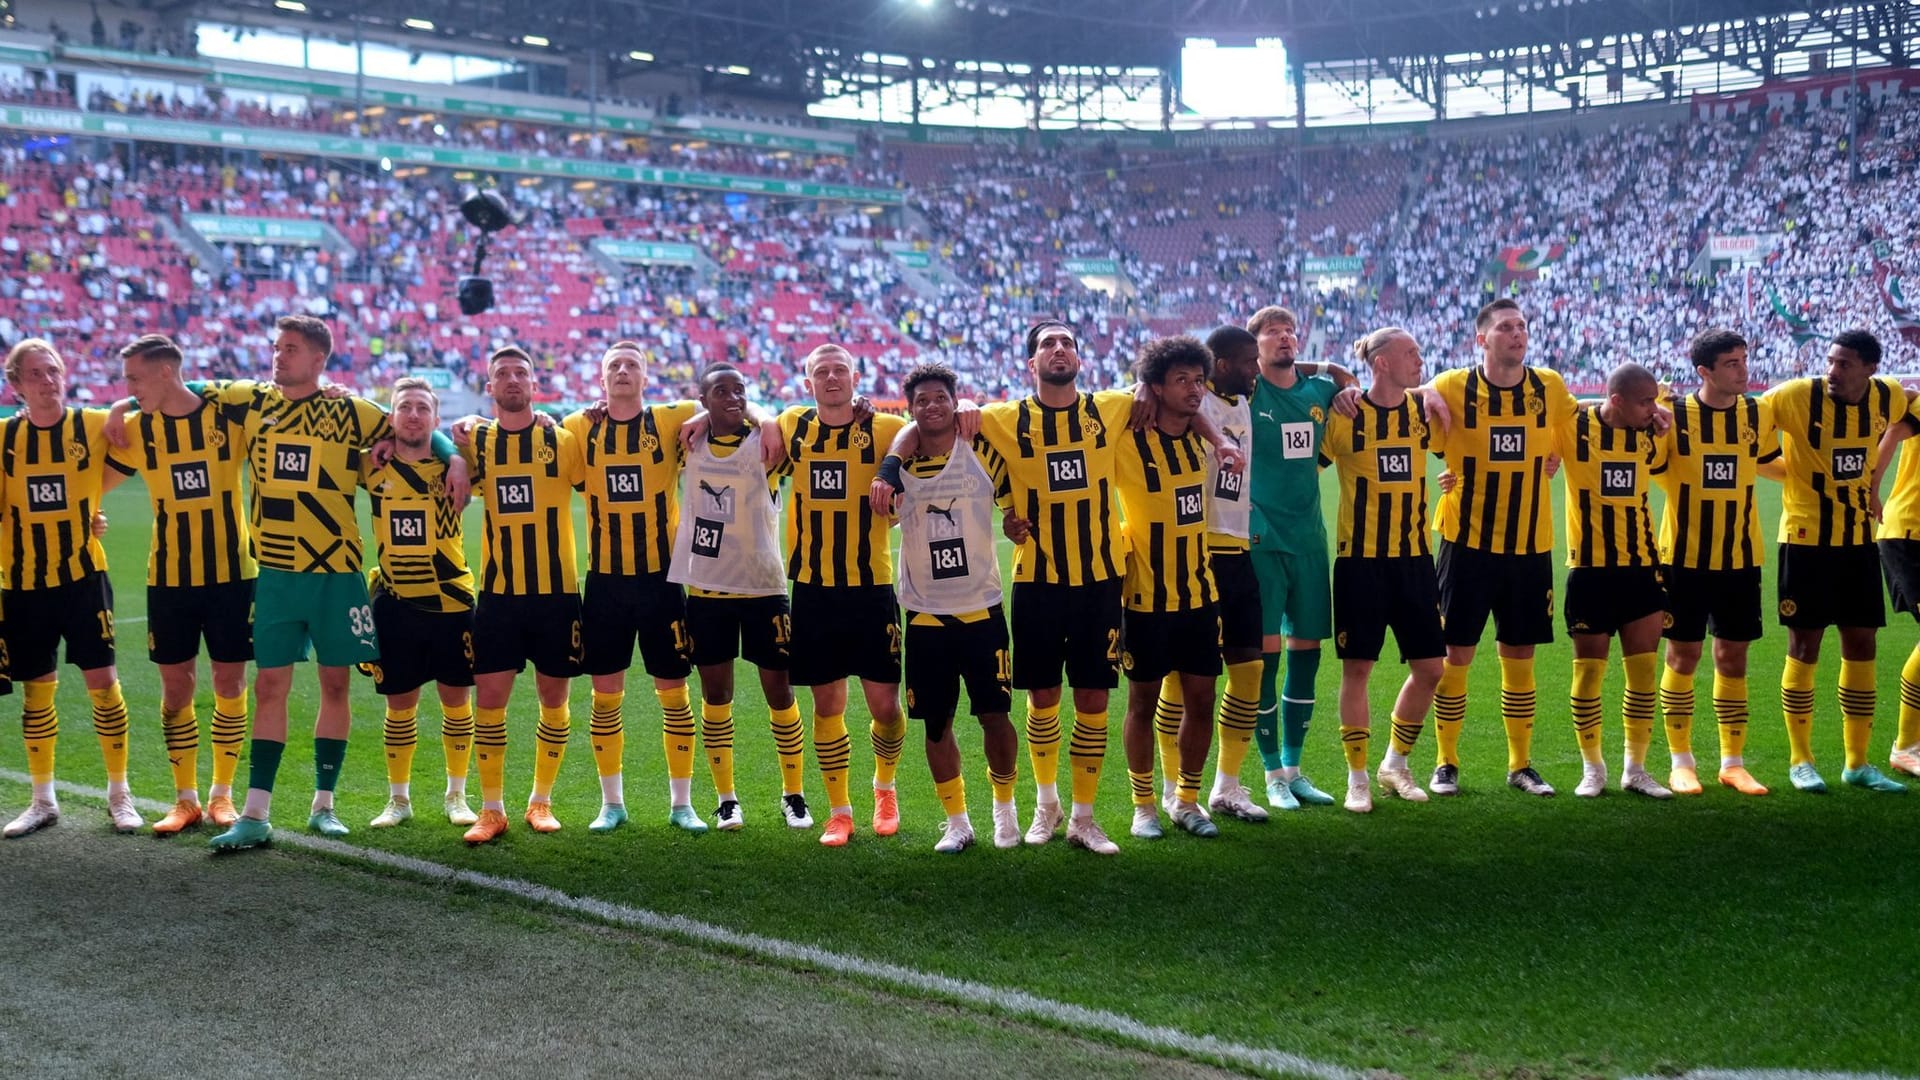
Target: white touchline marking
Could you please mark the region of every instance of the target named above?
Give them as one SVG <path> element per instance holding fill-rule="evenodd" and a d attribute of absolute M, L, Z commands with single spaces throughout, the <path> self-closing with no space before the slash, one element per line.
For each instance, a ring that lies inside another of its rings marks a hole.
<path fill-rule="evenodd" d="M 127 624 L 147 623 L 147 616 L 138 616 L 122 617 L 116 616 L 114 620 L 116 625 Z"/>
<path fill-rule="evenodd" d="M 798 942 L 725 928 L 708 922 L 587 897 L 574 897 L 545 885 L 468 870 L 283 829 L 276 829 L 272 843 L 385 867 L 430 880 L 468 885 L 609 923 L 707 945 L 720 946 L 763 958 L 826 970 L 1044 1022 L 1073 1032 L 1106 1034 L 1149 1047 L 1315 1080 L 1363 1080 L 1361 1072 L 1275 1049 L 1240 1044 L 1164 1026 L 1148 1024 L 1122 1014 L 1057 1001 L 1019 990 L 1003 988 L 838 952 Z M 59 780 L 59 792 L 104 802 L 106 790 Z M 137 797 L 136 805 L 155 814 L 171 809 L 171 804 Z M 32 778 L 13 770 L 0 768 L 0 778 L 26 784 Z"/>
<path fill-rule="evenodd" d="M 1904 1080 L 1899 1075 L 1887 1073 L 1859 1073 L 1835 1071 L 1780 1069 L 1696 1069 L 1674 1077 L 1659 1078 L 1648 1076 L 1630 1077 L 1626 1080 Z"/>

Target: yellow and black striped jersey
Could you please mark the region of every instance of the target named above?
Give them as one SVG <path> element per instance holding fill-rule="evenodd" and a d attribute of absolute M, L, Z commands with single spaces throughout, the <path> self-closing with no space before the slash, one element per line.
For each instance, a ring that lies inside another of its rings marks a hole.
<path fill-rule="evenodd" d="M 1659 564 L 1648 498 L 1654 476 L 1667 469 L 1667 441 L 1647 430 L 1611 428 L 1602 420 L 1599 405 L 1581 407 L 1563 435 L 1566 509 L 1570 567 L 1587 568 L 1653 567 Z"/>
<path fill-rule="evenodd" d="M 1663 564 L 1706 570 L 1735 570 L 1760 566 L 1763 560 L 1763 539 L 1756 502 L 1757 465 L 1779 452 L 1771 406 L 1764 400 L 1744 397 L 1729 407 L 1718 409 L 1707 406 L 1696 393 L 1671 402 L 1672 425 L 1664 437 L 1669 466 L 1655 478 L 1666 494 L 1658 539 Z"/>
<path fill-rule="evenodd" d="M 319 393 L 297 400 L 287 398 L 275 385 L 240 381 L 204 386 L 202 395 L 222 408 L 224 415 L 244 431 L 251 487 L 251 526 L 260 566 L 290 572 L 361 572 L 362 541 L 354 506 L 361 451 L 393 434 L 386 414 L 376 404 L 357 397 L 328 398 Z"/>
<path fill-rule="evenodd" d="M 698 410 L 696 402 L 645 406 L 636 417 L 622 422 L 609 416 L 595 423 L 584 413 L 573 413 L 562 424 L 581 446 L 587 477 L 584 490 L 587 514 L 589 570 L 597 574 L 632 575 L 665 572 L 670 559 L 679 510 L 679 473 L 683 458 L 678 439 L 681 426 Z"/>
<path fill-rule="evenodd" d="M 789 579 L 823 586 L 886 585 L 894 583 L 888 519 L 873 514 L 866 495 L 889 445 L 906 423 L 902 417 L 877 413 L 864 423 L 829 425 L 820 420 L 816 406 L 794 406 L 778 416 L 778 428 L 787 445 L 787 470 L 792 479 L 793 500 L 787 511 L 786 534 Z"/>
<path fill-rule="evenodd" d="M 1123 427 L 1114 432 L 1118 444 L 1116 486 L 1125 518 L 1127 547 L 1123 602 L 1128 610 L 1159 613 L 1178 612 L 1203 607 L 1215 601 L 1215 589 L 1210 567 L 1205 506 L 1209 444 L 1192 430 L 1175 437 L 1154 428 L 1135 433 Z"/>
<path fill-rule="evenodd" d="M 242 429 L 217 406 L 203 400 L 193 412 L 179 417 L 135 411 L 126 417 L 127 449 L 111 451 L 109 464 L 124 474 L 142 476 L 154 515 L 147 578 L 149 586 L 201 586 L 253 579 L 258 569 L 243 502 L 241 477 L 245 458 Z"/>
<path fill-rule="evenodd" d="M 1033 395 L 1015 402 L 989 404 L 980 410 L 980 435 L 1006 460 L 1014 514 L 1032 522 L 1032 537 L 1015 548 L 1014 581 L 1078 585 L 1108 580 L 1122 575 L 1122 558 L 1114 509 L 1115 451 L 1128 432 L 1133 400 L 1131 390 L 1081 393 L 1072 404 L 1057 409 L 1043 405 Z"/>
<path fill-rule="evenodd" d="M 33 424 L 25 408 L 0 424 L 0 470 L 4 476 L 4 507 L 0 509 L 0 561 L 8 590 L 43 589 L 68 584 L 108 567 L 103 548 L 92 532 L 93 518 L 102 497 L 102 478 L 109 458 L 104 433 L 107 411 L 69 407 L 55 424 L 43 428 Z"/>
<path fill-rule="evenodd" d="M 1444 540 L 1495 554 L 1536 554 L 1553 550 L 1554 532 L 1544 460 L 1556 450 L 1555 433 L 1564 429 L 1579 407 L 1558 373 L 1540 367 L 1526 367 L 1520 382 L 1509 388 L 1493 386 L 1479 367 L 1443 371 L 1430 382 L 1448 406 L 1452 422 L 1441 449 L 1448 468 L 1459 479 L 1453 490 L 1442 494 L 1435 513 L 1435 531 Z"/>
<path fill-rule="evenodd" d="M 445 498 L 447 464 L 438 460 L 408 461 L 396 455 L 382 468 L 372 469 L 370 458 L 363 462 L 365 484 L 371 499 L 371 518 L 376 540 L 376 564 L 369 573 L 369 591 L 384 592 L 408 604 L 429 611 L 456 612 L 471 609 L 474 599 L 474 580 L 466 559 L 460 515 Z"/>
<path fill-rule="evenodd" d="M 1860 545 L 1873 542 L 1877 534 L 1870 511 L 1871 480 L 1879 440 L 1887 428 L 1907 415 L 1908 405 L 1905 392 L 1892 378 L 1872 377 L 1860 402 L 1849 405 L 1833 399 L 1825 378 L 1801 378 L 1774 386 L 1762 398 L 1770 405 L 1781 440 L 1786 476 L 1783 486 L 1779 536 L 1781 543 L 1826 546 Z"/>
<path fill-rule="evenodd" d="M 1877 536 L 1880 540 L 1920 540 L 1920 445 L 1910 437 L 1897 449 L 1898 463 L 1894 470 L 1893 486 L 1885 502 Z M 1907 394 L 1909 413 L 1906 422 L 1910 428 L 1920 428 L 1920 396 L 1910 390 Z"/>
<path fill-rule="evenodd" d="M 1427 456 L 1440 438 L 1429 426 L 1423 398 L 1408 393 L 1396 407 L 1379 406 L 1363 394 L 1357 417 L 1351 419 L 1336 412 L 1330 415 L 1322 442 L 1322 458 L 1337 468 L 1341 489 L 1336 546 L 1337 557 L 1395 557 L 1431 555 L 1427 534 Z"/>
<path fill-rule="evenodd" d="M 474 427 L 465 454 L 471 468 L 471 488 L 485 503 L 481 591 L 498 595 L 549 595 L 578 592 L 577 553 L 572 510 L 572 490 L 585 482 L 585 469 L 579 446 L 570 431 L 533 423 L 518 431 L 501 428 L 498 421 L 486 421 Z"/>

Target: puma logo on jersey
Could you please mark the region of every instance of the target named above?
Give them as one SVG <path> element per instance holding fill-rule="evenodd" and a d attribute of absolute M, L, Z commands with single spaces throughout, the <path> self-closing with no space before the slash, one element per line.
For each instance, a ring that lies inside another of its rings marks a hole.
<path fill-rule="evenodd" d="M 948 524 L 958 527 L 953 515 L 953 507 L 958 500 L 950 500 L 948 505 L 944 508 L 929 504 L 925 507 L 926 513 L 944 518 Z"/>
<path fill-rule="evenodd" d="M 698 485 L 702 491 L 709 496 L 715 506 L 725 506 L 727 497 L 731 491 L 731 485 L 724 486 L 716 490 L 706 480 L 701 480 Z"/>

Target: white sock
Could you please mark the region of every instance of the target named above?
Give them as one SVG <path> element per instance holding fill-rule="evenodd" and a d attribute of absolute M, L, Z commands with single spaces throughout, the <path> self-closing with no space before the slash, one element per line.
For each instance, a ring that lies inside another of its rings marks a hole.
<path fill-rule="evenodd" d="M 1211 792 L 1216 797 L 1229 793 L 1239 786 L 1238 778 L 1216 771 Z"/>
<path fill-rule="evenodd" d="M 1134 817 L 1136 821 L 1158 820 L 1159 812 L 1157 807 L 1153 806 L 1135 804 L 1134 809 Z M 1076 810 L 1076 817 L 1079 816 Z"/>
<path fill-rule="evenodd" d="M 1356 770 L 1349 769 L 1348 773 L 1349 785 L 1364 787 L 1368 785 L 1369 781 L 1368 771 L 1364 769 Z"/>
<path fill-rule="evenodd" d="M 842 815 L 851 816 L 852 809 L 850 805 L 844 806 L 834 806 L 829 808 L 830 816 L 837 815 Z"/>
<path fill-rule="evenodd" d="M 994 800 L 993 804 L 996 810 L 1003 810 L 1010 813 L 1017 813 L 1017 804 L 1015 800 L 1005 800 L 1007 801 Z"/>
<path fill-rule="evenodd" d="M 1286 775 L 1287 770 L 1284 768 L 1266 770 L 1264 774 L 1265 780 L 1269 782 L 1290 780 L 1291 778 Z"/>
<path fill-rule="evenodd" d="M 191 802 L 198 806 L 198 794 L 197 789 L 193 788 L 176 790 L 176 800 L 180 801 Z"/>
<path fill-rule="evenodd" d="M 876 780 L 873 784 L 873 790 L 877 792 L 882 791 L 891 791 L 895 789 L 895 782 L 887 782 L 883 783 Z"/>
<path fill-rule="evenodd" d="M 482 806 L 483 810 L 492 810 L 504 814 L 504 800 L 484 800 Z"/>
<path fill-rule="evenodd" d="M 672 806 L 691 806 L 691 778 L 673 778 L 669 777 L 670 801 Z"/>
<path fill-rule="evenodd" d="M 1300 777 L 1300 769 L 1296 766 L 1283 766 L 1279 771 L 1280 777 L 1290 782 Z"/>
<path fill-rule="evenodd" d="M 946 815 L 949 831 L 962 831 L 971 832 L 972 829 L 968 812 L 963 811 L 959 813 Z"/>
<path fill-rule="evenodd" d="M 737 802 L 737 793 L 733 791 L 718 793 L 718 802 L 723 803 L 731 801 Z"/>
<path fill-rule="evenodd" d="M 1040 784 L 1036 783 L 1036 802 L 1041 805 L 1058 805 L 1060 801 L 1056 783 Z"/>
<path fill-rule="evenodd" d="M 42 782 L 33 782 L 32 787 L 32 801 L 45 803 L 57 806 L 58 802 L 55 787 L 55 781 L 50 780 Z"/>
<path fill-rule="evenodd" d="M 311 806 L 313 812 L 317 813 L 324 810 L 331 810 L 334 806 L 334 792 L 325 790 L 317 790 L 314 795 Z"/>
<path fill-rule="evenodd" d="M 210 786 L 209 793 L 209 799 L 213 798 L 224 797 L 231 798 L 232 794 L 232 786 L 229 784 L 216 784 Z"/>
<path fill-rule="evenodd" d="M 1076 802 L 1071 803 L 1071 812 L 1073 820 L 1091 820 L 1093 813 L 1093 808 L 1092 804 Z"/>
<path fill-rule="evenodd" d="M 1697 769 L 1695 756 L 1690 752 L 1674 753 L 1671 756 L 1673 768 Z"/>
<path fill-rule="evenodd" d="M 1405 755 L 1389 747 L 1382 759 L 1381 766 L 1382 770 L 1406 771 L 1409 767 L 1409 762 Z"/>
<path fill-rule="evenodd" d="M 1169 777 L 1162 780 L 1162 799 L 1171 798 L 1176 792 L 1177 788 L 1176 779 Z"/>
<path fill-rule="evenodd" d="M 1743 755 L 1735 755 L 1721 757 L 1720 769 L 1725 769 L 1737 767 L 1744 767 L 1744 759 Z"/>
<path fill-rule="evenodd" d="M 272 792 L 251 787 L 246 791 L 242 812 L 243 816 L 263 821 L 269 819 L 272 796 Z"/>
<path fill-rule="evenodd" d="M 615 773 L 599 777 L 603 803 L 614 805 L 624 805 L 623 772 Z"/>
<path fill-rule="evenodd" d="M 116 780 L 109 780 L 107 790 L 110 797 L 121 794 L 130 794 L 130 787 L 128 781 L 124 778 Z"/>
<path fill-rule="evenodd" d="M 450 798 L 457 797 L 465 799 L 467 783 L 467 777 L 463 775 L 458 777 L 448 776 L 446 784 L 446 797 Z"/>
<path fill-rule="evenodd" d="M 389 785 L 391 798 L 396 798 L 410 800 L 410 781 L 396 784 L 390 783 Z"/>
<path fill-rule="evenodd" d="M 1638 760 L 1629 755 L 1624 757 L 1623 762 L 1623 773 L 1629 776 L 1645 772 L 1644 761 Z"/>

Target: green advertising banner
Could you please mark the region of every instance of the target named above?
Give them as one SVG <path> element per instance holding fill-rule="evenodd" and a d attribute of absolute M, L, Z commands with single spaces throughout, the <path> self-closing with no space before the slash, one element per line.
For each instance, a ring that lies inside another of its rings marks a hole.
<path fill-rule="evenodd" d="M 438 147 L 274 129 L 246 128 L 56 109 L 0 107 L 0 127 L 127 139 L 207 145 L 265 152 L 299 154 L 471 170 L 705 189 L 765 196 L 900 205 L 904 197 L 896 190 L 641 166 L 538 155 L 525 155 Z"/>
<path fill-rule="evenodd" d="M 425 382 L 438 393 L 453 389 L 453 375 L 451 371 L 445 368 L 411 368 L 408 372 L 408 376 L 420 379 Z"/>
<path fill-rule="evenodd" d="M 1060 266 L 1070 273 L 1081 275 L 1117 275 L 1119 271 L 1118 262 L 1112 259 L 1084 258 L 1065 258 L 1060 261 Z"/>
<path fill-rule="evenodd" d="M 901 250 L 891 252 L 892 258 L 903 266 L 918 269 L 925 269 L 931 266 L 931 257 L 929 253 L 922 251 Z"/>
<path fill-rule="evenodd" d="M 593 241 L 593 248 L 622 263 L 686 266 L 694 265 L 697 260 L 697 251 L 693 245 L 681 243 L 604 239 Z"/>
<path fill-rule="evenodd" d="M 1336 256 L 1334 257 L 1306 257 L 1302 264 L 1302 273 L 1308 276 L 1323 276 L 1357 274 L 1363 271 L 1365 263 L 1364 257 L 1354 256 Z"/>
<path fill-rule="evenodd" d="M 327 229 L 322 223 L 292 219 L 260 218 L 213 214 L 187 214 L 184 218 L 186 224 L 207 240 L 215 242 L 233 241 L 259 243 L 277 243 L 304 246 L 321 246 L 327 238 Z"/>
<path fill-rule="evenodd" d="M 852 139 L 836 139 L 812 135 L 776 133 L 738 127 L 700 117 L 664 118 L 660 123 L 674 130 L 666 133 L 766 149 L 845 155 L 855 149 L 856 141 Z"/>

